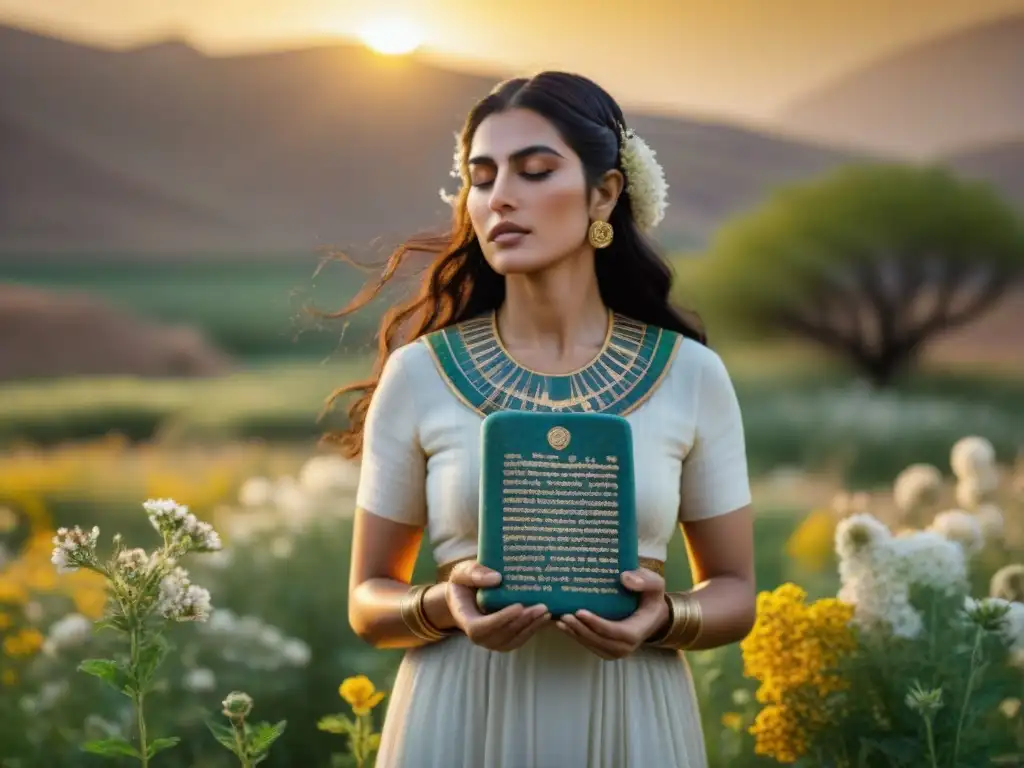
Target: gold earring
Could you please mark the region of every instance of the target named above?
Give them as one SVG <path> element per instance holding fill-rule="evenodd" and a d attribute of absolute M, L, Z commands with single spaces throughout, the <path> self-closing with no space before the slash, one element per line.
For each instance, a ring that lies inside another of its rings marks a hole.
<path fill-rule="evenodd" d="M 599 249 L 605 248 L 611 244 L 613 239 L 613 227 L 607 222 L 599 220 L 595 220 L 590 226 L 588 232 L 588 239 L 592 247 Z"/>

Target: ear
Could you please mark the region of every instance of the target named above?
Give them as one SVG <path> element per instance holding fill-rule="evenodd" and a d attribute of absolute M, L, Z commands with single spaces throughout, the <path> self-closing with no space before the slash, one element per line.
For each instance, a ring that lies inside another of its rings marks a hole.
<path fill-rule="evenodd" d="M 590 220 L 608 221 L 624 188 L 625 179 L 621 171 L 614 168 L 605 173 L 601 179 L 591 192 L 589 210 Z"/>

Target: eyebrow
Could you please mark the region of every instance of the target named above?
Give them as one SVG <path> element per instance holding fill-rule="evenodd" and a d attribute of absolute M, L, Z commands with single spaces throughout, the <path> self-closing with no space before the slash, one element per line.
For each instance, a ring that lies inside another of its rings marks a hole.
<path fill-rule="evenodd" d="M 551 147 L 544 145 L 531 145 L 518 150 L 509 155 L 509 161 L 516 161 L 521 160 L 529 156 L 540 154 L 547 154 L 556 156 L 561 158 L 564 156 Z M 487 165 L 494 166 L 495 162 L 492 157 L 484 155 L 471 157 L 468 161 L 468 165 Z"/>

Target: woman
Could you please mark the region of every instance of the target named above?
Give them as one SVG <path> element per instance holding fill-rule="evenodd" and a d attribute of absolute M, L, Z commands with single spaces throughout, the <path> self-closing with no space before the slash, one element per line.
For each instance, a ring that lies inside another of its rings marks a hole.
<path fill-rule="evenodd" d="M 652 152 L 629 130 L 619 106 L 601 88 L 581 76 L 548 72 L 502 83 L 470 112 L 460 139 L 456 172 L 464 184 L 454 201 L 454 229 L 446 238 L 409 243 L 392 257 L 382 285 L 408 252 L 436 253 L 418 295 L 384 318 L 375 376 L 337 392 L 359 391 L 347 431 L 337 437 L 344 454 L 361 459 L 350 576 L 349 620 L 357 635 L 378 648 L 407 648 L 390 700 L 377 763 L 382 768 L 572 768 L 695 767 L 707 765 L 699 715 L 683 650 L 715 647 L 740 640 L 753 625 L 755 601 L 751 507 L 741 415 L 728 374 L 697 328 L 669 305 L 671 274 L 643 235 L 663 217 L 666 186 Z M 622 585 L 641 594 L 638 610 L 620 622 L 582 612 L 553 621 L 545 606 L 512 606 L 484 616 L 475 605 L 475 588 L 497 584 L 501 576 L 475 563 L 482 414 L 498 407 L 605 411 L 625 416 L 633 431 L 641 569 L 621 574 Z M 662 355 L 635 358 L 610 397 L 582 395 L 557 406 L 545 395 L 557 386 L 579 391 L 577 378 L 614 364 L 615 350 L 646 329 L 657 332 Z M 682 524 L 690 549 L 695 590 L 666 596 L 662 567 L 675 525 Z M 440 565 L 437 584 L 409 586 L 424 529 Z M 503 366 L 501 380 L 472 353 L 439 365 L 438 348 L 466 341 Z"/>

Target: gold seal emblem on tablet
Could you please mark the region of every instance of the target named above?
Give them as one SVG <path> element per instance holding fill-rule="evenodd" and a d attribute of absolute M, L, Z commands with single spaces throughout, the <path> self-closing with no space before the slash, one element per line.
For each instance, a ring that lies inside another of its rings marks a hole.
<path fill-rule="evenodd" d="M 556 450 L 561 450 L 567 447 L 570 441 L 571 436 L 569 432 L 565 427 L 557 426 L 550 429 L 547 434 L 547 439 L 550 446 Z"/>

